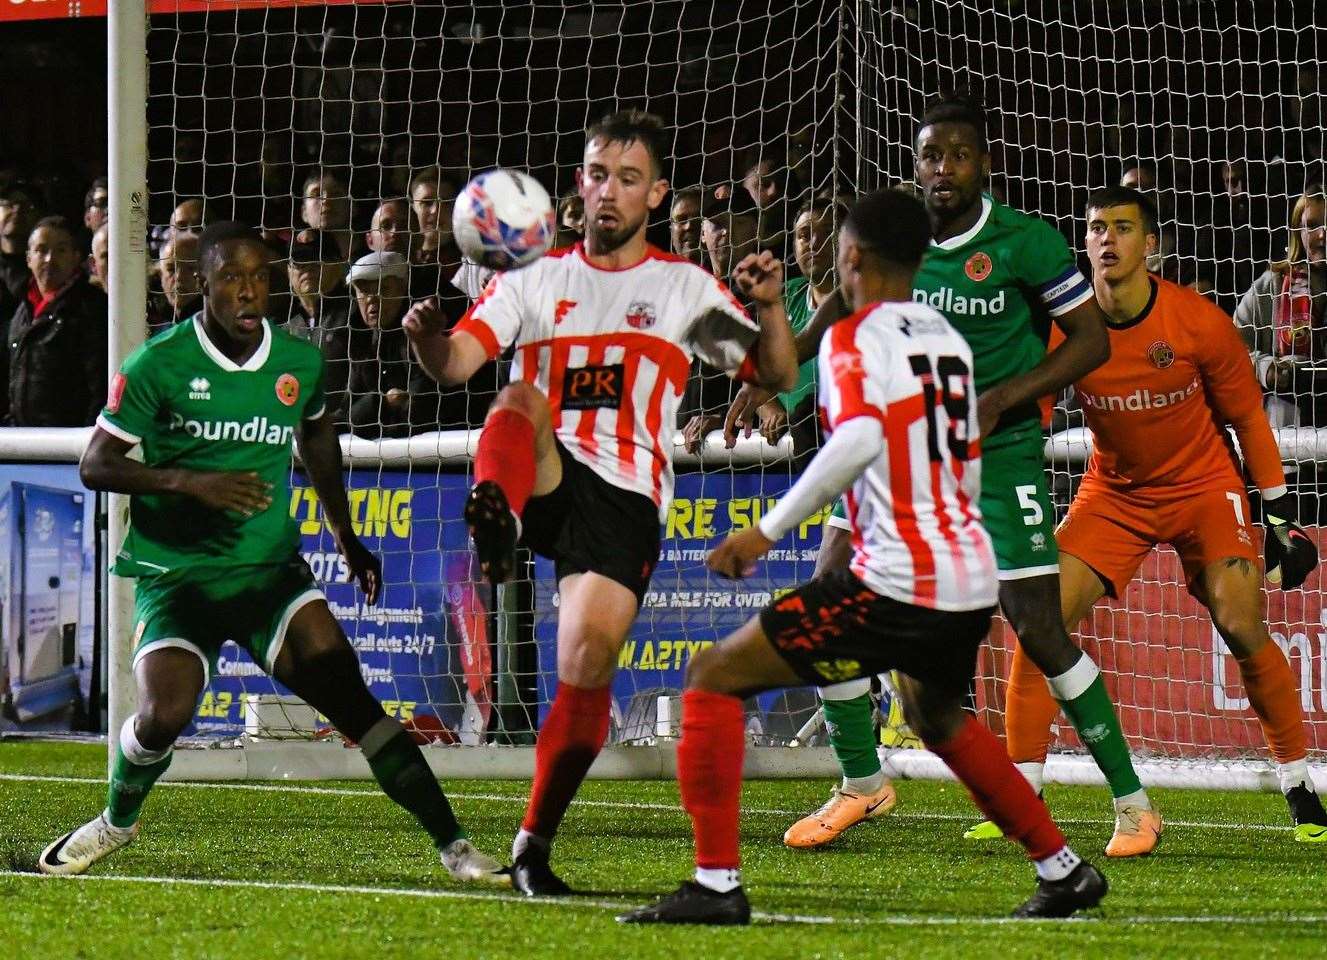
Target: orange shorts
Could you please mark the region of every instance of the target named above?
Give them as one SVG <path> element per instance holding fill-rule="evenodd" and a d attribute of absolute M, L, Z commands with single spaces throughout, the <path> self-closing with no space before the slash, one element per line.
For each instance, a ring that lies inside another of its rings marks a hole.
<path fill-rule="evenodd" d="M 1085 485 L 1074 499 L 1067 516 L 1055 533 L 1059 549 L 1088 565 L 1106 581 L 1109 596 L 1120 597 L 1149 551 L 1158 544 L 1169 543 L 1178 553 L 1190 592 L 1203 568 L 1226 558 L 1237 557 L 1261 563 L 1247 496 L 1242 489 L 1200 491 L 1184 499 L 1162 501 Z"/>

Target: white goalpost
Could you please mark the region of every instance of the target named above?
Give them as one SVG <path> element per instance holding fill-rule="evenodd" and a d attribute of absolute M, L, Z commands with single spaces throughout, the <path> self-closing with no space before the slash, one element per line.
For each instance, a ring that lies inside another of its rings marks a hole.
<path fill-rule="evenodd" d="M 145 0 L 112 0 L 109 13 L 111 369 L 145 339 L 152 234 L 178 202 L 193 198 L 264 227 L 283 258 L 299 229 L 309 177 L 323 194 L 344 189 L 348 222 L 331 225 L 358 248 L 379 200 L 414 201 L 415 173 L 441 166 L 443 184 L 496 164 L 529 169 L 555 197 L 568 191 L 586 123 L 619 106 L 660 111 L 677 127 L 675 188 L 741 185 L 749 169 L 796 200 L 817 192 L 840 195 L 911 180 L 910 135 L 923 100 L 960 65 L 991 97 L 994 187 L 1020 208 L 1043 215 L 1081 248 L 1074 204 L 1132 162 L 1166 170 L 1167 144 L 1139 137 L 1136 127 L 1161 120 L 1124 82 L 1178 86 L 1153 70 L 1153 53 L 1110 40 L 1108 27 L 1045 3 L 1003 14 L 963 0 L 916 6 L 862 2 L 586 4 L 496 3 L 428 6 L 377 2 L 230 4 L 207 13 Z M 555 679 L 551 649 L 557 598 L 550 564 L 523 561 L 520 581 L 492 593 L 478 577 L 459 512 L 480 419 L 400 432 L 386 422 L 341 438 L 353 514 L 369 547 L 384 556 L 388 591 L 378 610 L 367 609 L 341 578 L 315 495 L 296 468 L 293 511 L 306 556 L 360 657 L 371 691 L 417 735 L 433 768 L 444 777 L 530 777 L 533 738 Z M 679 686 L 687 658 L 812 571 L 822 517 L 794 532 L 752 581 L 735 586 L 705 573 L 702 553 L 727 531 L 754 522 L 792 480 L 800 462 L 789 436 L 773 447 L 756 434 L 727 451 L 716 435 L 694 456 L 677 445 L 678 490 L 664 522 L 664 551 L 614 685 L 614 729 L 592 777 L 673 777 Z M 1126 597 L 1100 605 L 1081 640 L 1101 665 L 1147 785 L 1275 790 L 1275 779 L 1230 658 L 1199 608 L 1187 597 L 1175 555 L 1164 550 L 1146 564 Z M 168 776 L 183 779 L 332 779 L 370 776 L 363 759 L 228 645 Z M 1302 591 L 1269 594 L 1272 636 L 1290 656 L 1311 728 L 1313 777 L 1327 788 L 1327 618 L 1316 575 Z M 748 776 L 837 776 L 837 765 L 812 721 L 818 703 L 808 690 L 758 698 L 748 703 Z M 105 609 L 109 739 L 134 709 L 132 582 L 110 577 Z M 1211 279 L 1219 297 L 1238 297 L 1245 275 L 1264 266 L 1284 237 L 1273 228 L 1252 247 L 1175 249 L 1171 265 Z M 0 430 L 0 461 L 77 462 L 88 431 Z M 1011 636 L 998 624 L 980 659 L 976 706 L 999 732 Z M 1059 499 L 1072 492 L 1091 448 L 1084 428 L 1058 423 L 1045 448 Z M 1216 203 L 1206 183 L 1160 185 L 1181 242 L 1203 235 L 1202 210 Z M 1327 428 L 1288 425 L 1276 431 L 1285 462 L 1308 478 L 1327 447 Z M 1048 782 L 1104 783 L 1063 722 L 1047 770 Z M 902 777 L 949 776 L 926 750 L 881 747 L 889 768 Z M 1209 116 L 1190 120 L 1215 162 L 1237 156 L 1222 139 L 1234 126 Z M 127 503 L 107 498 L 107 557 L 124 537 Z M 1219 29 L 1196 12 L 1194 23 L 1161 22 L 1158 35 Z M 1263 201 L 1284 227 L 1286 191 L 1265 186 Z M 1200 45 L 1197 60 L 1219 64 L 1229 58 Z"/>

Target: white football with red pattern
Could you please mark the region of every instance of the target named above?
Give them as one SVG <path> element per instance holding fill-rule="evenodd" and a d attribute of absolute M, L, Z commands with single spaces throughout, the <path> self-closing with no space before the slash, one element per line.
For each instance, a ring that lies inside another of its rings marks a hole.
<path fill-rule="evenodd" d="M 538 181 L 526 173 L 516 170 L 498 168 L 478 174 L 465 187 L 455 201 L 452 226 L 455 240 L 463 256 L 493 270 L 507 270 L 525 266 L 542 256 L 553 242 L 556 231 L 555 213 L 548 193 Z"/>

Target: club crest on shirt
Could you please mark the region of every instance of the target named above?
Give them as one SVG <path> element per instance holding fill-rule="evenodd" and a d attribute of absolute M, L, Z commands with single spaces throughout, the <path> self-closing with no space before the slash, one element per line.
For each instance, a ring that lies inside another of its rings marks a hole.
<path fill-rule="evenodd" d="M 276 395 L 280 402 L 287 406 L 293 406 L 297 401 L 299 394 L 299 382 L 296 377 L 288 373 L 284 373 L 276 380 L 275 387 Z"/>
<path fill-rule="evenodd" d="M 627 325 L 634 329 L 648 329 L 656 323 L 656 314 L 652 304 L 645 301 L 634 301 L 628 306 L 625 318 Z"/>
<path fill-rule="evenodd" d="M 993 265 L 990 257 L 986 253 L 978 251 L 969 257 L 964 266 L 966 277 L 975 282 L 983 281 L 992 271 Z"/>
<path fill-rule="evenodd" d="M 1175 357 L 1173 348 L 1167 343 L 1159 340 L 1151 344 L 1147 351 L 1148 359 L 1159 369 L 1165 369 L 1173 364 Z"/>

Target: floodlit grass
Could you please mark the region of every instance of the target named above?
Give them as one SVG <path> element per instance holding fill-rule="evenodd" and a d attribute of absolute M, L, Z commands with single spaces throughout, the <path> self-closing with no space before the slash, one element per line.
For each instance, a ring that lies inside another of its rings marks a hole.
<path fill-rule="evenodd" d="M 725 958 L 1140 956 L 1320 956 L 1327 933 L 1327 846 L 1294 843 L 1279 796 L 1241 793 L 1155 791 L 1169 825 L 1157 855 L 1142 861 L 1108 862 L 1101 851 L 1110 834 L 1108 798 L 1101 790 L 1050 787 L 1047 796 L 1075 848 L 1102 867 L 1112 886 L 1103 908 L 1081 921 L 1028 923 L 1002 919 L 1034 888 L 1032 869 L 1012 844 L 964 842 L 961 828 L 976 819 L 965 793 L 953 784 L 902 783 L 898 812 L 850 832 L 828 851 L 810 854 L 784 849 L 779 838 L 794 815 L 819 805 L 830 785 L 806 781 L 752 782 L 743 796 L 744 880 L 760 920 L 750 929 L 621 927 L 614 912 L 672 890 L 690 872 L 691 834 L 672 782 L 589 782 L 555 846 L 555 867 L 584 897 L 542 902 L 452 883 L 414 823 L 369 783 L 161 785 L 148 800 L 140 839 L 93 868 L 90 879 L 55 879 L 24 875 L 45 843 L 100 811 L 105 789 L 93 781 L 104 773 L 104 747 L 68 744 L 2 743 L 0 750 L 0 909 L 12 957 L 134 958 L 223 956 L 278 957 L 608 957 L 719 960 Z M 465 781 L 448 785 L 459 814 L 479 847 L 502 855 L 520 819 L 526 783 Z"/>

